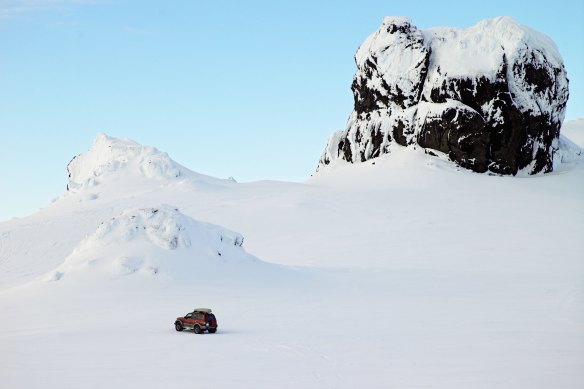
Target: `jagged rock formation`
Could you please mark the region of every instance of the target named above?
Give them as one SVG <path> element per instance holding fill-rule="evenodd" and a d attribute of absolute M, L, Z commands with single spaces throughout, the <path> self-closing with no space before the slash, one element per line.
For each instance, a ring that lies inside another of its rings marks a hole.
<path fill-rule="evenodd" d="M 406 17 L 386 17 L 380 29 L 366 39 L 355 55 L 357 70 L 351 88 L 354 95 L 354 109 L 344 130 L 332 135 L 320 160 L 319 169 L 333 161 L 362 162 L 389 152 L 394 145 L 421 147 L 441 152 L 461 166 L 474 171 L 516 175 L 520 170 L 532 174 L 551 171 L 568 98 L 568 81 L 561 57 L 554 43 L 546 36 L 520 24 L 508 17 L 486 20 L 468 29 L 440 28 L 419 31 Z"/>

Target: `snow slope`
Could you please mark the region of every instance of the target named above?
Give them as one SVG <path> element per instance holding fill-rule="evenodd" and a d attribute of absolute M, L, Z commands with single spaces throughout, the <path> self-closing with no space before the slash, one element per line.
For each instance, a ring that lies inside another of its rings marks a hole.
<path fill-rule="evenodd" d="M 407 151 L 357 165 L 333 166 L 302 183 L 265 182 L 243 183 L 212 178 L 189 171 L 166 156 L 152 174 L 143 174 L 145 155 L 165 155 L 155 149 L 99 135 L 89 154 L 105 144 L 105 151 L 76 157 L 69 191 L 33 216 L 0 223 L 0 388 L 33 388 L 162 387 L 192 383 L 219 388 L 327 387 L 432 388 L 579 388 L 584 382 L 584 216 L 584 167 L 579 156 L 549 175 L 519 178 L 488 176 L 460 170 L 450 162 Z M 219 321 L 219 333 L 200 335 L 174 332 L 173 319 L 199 305 L 212 307 Z M 567 136 L 584 130 L 579 121 L 565 125 Z M 127 150 L 106 155 L 110 145 L 116 150 Z"/>
<path fill-rule="evenodd" d="M 566 136 L 570 140 L 578 145 L 582 148 L 584 148 L 584 118 L 580 118 L 580 119 L 569 121 L 565 123 L 562 129 L 562 134 Z"/>

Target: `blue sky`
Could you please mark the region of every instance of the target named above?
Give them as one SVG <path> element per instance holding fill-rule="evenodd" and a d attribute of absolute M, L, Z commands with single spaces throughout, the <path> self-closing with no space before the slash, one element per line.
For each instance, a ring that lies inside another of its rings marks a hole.
<path fill-rule="evenodd" d="M 0 201 L 0 221 L 32 213 L 66 191 L 66 165 L 73 156 L 88 149 L 97 132 L 126 137 L 168 152 L 172 158 L 193 170 L 218 177 L 234 176 L 239 182 L 266 179 L 301 181 L 312 174 L 330 133 L 343 127 L 352 109 L 351 81 L 355 68 L 353 56 L 360 43 L 379 26 L 384 15 L 406 15 L 420 28 L 439 26 L 468 27 L 484 19 L 508 14 L 522 23 L 549 35 L 557 44 L 565 62 L 571 84 L 567 120 L 584 116 L 584 56 L 582 48 L 584 33 L 584 2 L 580 1 L 280 1 L 192 1 L 72 0 L 0 0 Z"/>

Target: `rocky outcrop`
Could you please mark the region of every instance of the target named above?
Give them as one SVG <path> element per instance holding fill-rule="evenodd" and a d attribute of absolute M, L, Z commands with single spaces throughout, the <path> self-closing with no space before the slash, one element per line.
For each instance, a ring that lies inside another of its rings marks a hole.
<path fill-rule="evenodd" d="M 546 36 L 505 17 L 483 21 L 468 29 L 441 28 L 421 30 L 414 26 L 408 18 L 386 16 L 380 29 L 366 39 L 355 55 L 357 70 L 351 87 L 354 97 L 354 109 L 344 130 L 332 135 L 320 160 L 319 169 L 336 160 L 363 162 L 389 152 L 396 145 L 421 148 L 443 153 L 462 167 L 475 171 L 514 175 L 521 171 L 531 174 L 551 171 L 568 97 L 568 81 L 561 57 L 554 43 Z"/>

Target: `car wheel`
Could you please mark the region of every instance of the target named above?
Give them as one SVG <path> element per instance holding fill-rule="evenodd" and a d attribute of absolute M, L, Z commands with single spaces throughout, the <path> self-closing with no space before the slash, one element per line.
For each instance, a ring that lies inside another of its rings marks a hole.
<path fill-rule="evenodd" d="M 199 325 L 195 325 L 193 329 L 195 334 L 201 334 L 202 332 L 202 331 Z"/>
<path fill-rule="evenodd" d="M 176 322 L 178 323 L 175 323 L 175 327 L 176 331 L 183 331 L 183 328 L 180 322 Z"/>
<path fill-rule="evenodd" d="M 209 329 L 209 331 L 208 329 L 209 333 L 216 333 L 217 329 Z"/>

